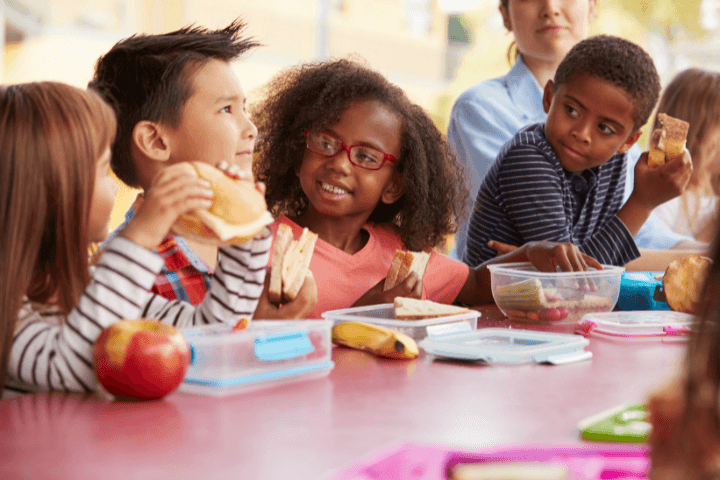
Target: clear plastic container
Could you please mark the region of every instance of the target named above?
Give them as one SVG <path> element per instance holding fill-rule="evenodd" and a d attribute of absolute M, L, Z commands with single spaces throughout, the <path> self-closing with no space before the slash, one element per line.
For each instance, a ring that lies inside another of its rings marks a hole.
<path fill-rule="evenodd" d="M 322 317 L 331 321 L 335 324 L 348 321 L 371 323 L 383 326 L 407 335 L 417 341 L 427 338 L 429 332 L 442 330 L 443 326 L 465 321 L 474 330 L 477 326 L 477 320 L 481 313 L 472 309 L 470 313 L 417 320 L 397 320 L 394 316 L 394 304 L 380 304 L 371 306 L 357 307 L 323 312 Z"/>
<path fill-rule="evenodd" d="M 593 334 L 608 336 L 617 338 L 634 339 L 688 340 L 699 322 L 695 315 L 672 311 L 639 311 L 625 312 L 617 311 L 605 313 L 587 314 L 579 322 L 578 332 L 586 336 Z"/>
<path fill-rule="evenodd" d="M 611 311 L 617 303 L 620 289 L 620 282 L 624 267 L 604 266 L 604 270 L 592 270 L 585 272 L 558 272 L 552 273 L 540 272 L 529 262 L 488 265 L 491 275 L 491 286 L 495 303 L 502 312 L 512 320 L 543 324 L 564 324 L 577 323 L 584 314 Z"/>
<path fill-rule="evenodd" d="M 191 347 L 192 361 L 179 391 L 219 396 L 297 380 L 326 376 L 335 365 L 330 359 L 332 346 L 330 330 L 333 322 L 325 320 L 309 320 L 305 321 L 252 321 L 246 330 L 234 332 L 231 325 L 212 325 L 181 329 Z"/>

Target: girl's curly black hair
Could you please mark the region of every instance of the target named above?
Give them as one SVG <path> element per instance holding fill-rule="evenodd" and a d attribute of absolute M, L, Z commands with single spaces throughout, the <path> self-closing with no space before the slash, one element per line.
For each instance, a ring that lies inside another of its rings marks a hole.
<path fill-rule="evenodd" d="M 396 226 L 404 245 L 411 250 L 424 250 L 445 244 L 446 236 L 455 232 L 456 222 L 464 212 L 468 193 L 461 166 L 452 154 L 444 136 L 423 109 L 410 101 L 402 89 L 390 82 L 380 74 L 352 60 L 343 59 L 334 61 L 309 63 L 281 72 L 266 86 L 263 100 L 251 107 L 251 115 L 259 130 L 254 170 L 257 180 L 266 183 L 268 207 L 275 217 L 283 214 L 296 218 L 306 211 L 309 205 L 296 174 L 305 154 L 305 131 L 318 131 L 337 122 L 344 111 L 352 102 L 360 100 L 376 100 L 395 112 L 402 121 L 401 152 L 396 167 L 403 177 L 405 192 L 399 200 L 390 205 L 379 203 L 367 221 L 377 224 L 390 223 Z"/>

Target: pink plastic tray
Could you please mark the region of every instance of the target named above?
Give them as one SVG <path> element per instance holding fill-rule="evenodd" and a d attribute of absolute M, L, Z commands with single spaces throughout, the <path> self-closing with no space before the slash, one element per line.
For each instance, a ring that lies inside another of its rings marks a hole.
<path fill-rule="evenodd" d="M 570 477 L 574 480 L 645 479 L 649 464 L 648 446 L 609 444 L 586 446 L 533 446 L 511 447 L 475 451 L 449 449 L 437 446 L 409 443 L 404 443 L 387 449 L 330 478 L 330 480 L 447 480 L 447 470 L 460 463 L 471 463 L 513 461 L 540 461 L 561 463 L 567 466 L 571 473 Z"/>

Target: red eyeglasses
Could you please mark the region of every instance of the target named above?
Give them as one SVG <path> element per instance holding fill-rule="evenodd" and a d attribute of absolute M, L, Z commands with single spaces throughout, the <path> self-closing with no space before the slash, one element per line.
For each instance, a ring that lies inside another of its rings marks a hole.
<path fill-rule="evenodd" d="M 397 161 L 395 157 L 380 150 L 367 146 L 361 145 L 347 146 L 339 139 L 327 133 L 323 132 L 310 133 L 306 131 L 305 134 L 307 141 L 306 145 L 307 149 L 314 153 L 327 157 L 335 156 L 340 150 L 345 150 L 351 163 L 356 166 L 371 170 L 377 170 L 381 168 L 386 160 L 395 164 Z"/>

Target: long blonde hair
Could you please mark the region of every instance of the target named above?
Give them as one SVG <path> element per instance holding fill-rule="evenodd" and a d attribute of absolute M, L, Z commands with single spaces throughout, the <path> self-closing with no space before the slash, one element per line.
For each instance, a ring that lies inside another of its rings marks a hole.
<path fill-rule="evenodd" d="M 89 281 L 88 262 L 88 227 L 96 161 L 113 141 L 116 125 L 114 113 L 97 94 L 59 83 L 43 82 L 0 87 L 0 239 L 0 378 L 0 397 L 4 385 L 10 350 L 19 311 L 25 296 L 31 301 L 46 303 L 52 298 L 55 305 L 67 313 L 76 305 Z"/>
<path fill-rule="evenodd" d="M 698 68 L 691 68 L 678 73 L 667 86 L 660 99 L 657 111 L 686 121 L 690 124 L 687 137 L 687 148 L 691 155 L 693 163 L 693 172 L 688 186 L 681 196 L 681 204 L 690 229 L 694 231 L 697 222 L 701 198 L 720 196 L 720 72 L 706 70 Z M 653 128 L 660 128 L 661 125 L 656 115 Z"/>

